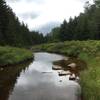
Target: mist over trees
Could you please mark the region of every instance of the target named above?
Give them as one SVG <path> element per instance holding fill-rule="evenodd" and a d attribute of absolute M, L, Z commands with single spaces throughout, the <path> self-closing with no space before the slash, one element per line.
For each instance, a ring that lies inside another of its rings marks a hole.
<path fill-rule="evenodd" d="M 26 46 L 34 45 L 35 44 L 39 44 L 44 42 L 44 38 L 43 35 L 38 32 L 32 31 L 31 33 L 29 30 L 27 26 L 28 25 L 23 24 L 25 23 L 20 23 L 18 17 L 17 18 L 15 14 L 12 10 L 6 3 L 5 0 L 0 0 L 0 45 L 4 45 L 17 46 L 21 47 Z"/>
<path fill-rule="evenodd" d="M 50 39 L 47 40 L 50 42 L 60 41 L 71 40 L 100 40 L 100 0 L 94 0 L 94 4 L 90 5 L 89 2 L 86 2 L 85 6 L 85 10 L 84 13 L 80 13 L 80 15 L 79 16 L 72 19 L 71 17 L 69 20 L 69 21 L 68 23 L 65 19 L 63 22 L 60 26 L 61 27 L 57 27 L 52 30 L 46 37 Z M 67 13 L 66 11 L 65 13 Z"/>

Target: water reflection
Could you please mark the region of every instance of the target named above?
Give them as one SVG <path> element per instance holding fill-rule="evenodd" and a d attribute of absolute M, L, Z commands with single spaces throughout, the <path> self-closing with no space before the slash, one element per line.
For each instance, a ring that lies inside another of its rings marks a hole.
<path fill-rule="evenodd" d="M 10 95 L 9 100 L 77 100 L 78 90 L 80 88 L 78 84 L 79 83 L 77 83 L 73 81 L 69 81 L 68 76 L 64 76 L 60 77 L 58 76 L 58 72 L 53 70 L 52 69 L 52 61 L 56 60 L 60 60 L 64 58 L 63 57 L 58 55 L 54 55 L 46 53 L 36 53 L 35 56 L 35 60 L 29 67 L 26 71 L 21 73 L 20 77 L 18 79 L 12 94 Z M 61 79 L 62 81 L 62 82 L 60 81 Z"/>
<path fill-rule="evenodd" d="M 10 87 L 15 87 L 13 88 L 12 88 L 13 92 L 10 92 L 9 96 L 9 98 L 7 95 L 6 99 L 1 99 L 0 97 L 0 100 L 77 100 L 80 92 L 80 87 L 78 83 L 73 81 L 69 81 L 69 80 L 68 76 L 63 76 L 59 77 L 58 72 L 54 70 L 52 70 L 52 65 L 53 61 L 55 61 L 63 59 L 63 56 L 55 55 L 57 54 L 41 53 L 36 53 L 35 55 L 35 59 L 25 70 L 21 72 L 19 78 L 17 74 L 16 76 L 17 77 L 17 82 L 15 76 L 14 78 L 13 86 Z M 13 78 L 9 79 L 7 80 L 13 80 Z M 5 93 L 4 91 L 3 95 Z M 9 84 L 11 85 L 11 83 Z M 8 90 L 10 91 L 10 89 Z M 14 85 L 15 83 L 15 86 Z"/>
<path fill-rule="evenodd" d="M 0 100 L 8 100 L 10 94 L 13 90 L 15 84 L 17 80 L 17 77 L 20 76 L 20 72 L 23 70 L 24 71 L 26 67 L 27 66 L 31 63 L 30 62 L 26 62 L 28 63 L 17 65 L 19 66 L 11 66 L 10 68 L 10 66 L 6 68 L 0 68 Z"/>

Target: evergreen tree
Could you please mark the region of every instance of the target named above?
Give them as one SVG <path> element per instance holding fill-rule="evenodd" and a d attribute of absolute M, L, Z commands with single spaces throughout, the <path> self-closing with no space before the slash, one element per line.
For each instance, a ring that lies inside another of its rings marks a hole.
<path fill-rule="evenodd" d="M 65 19 L 63 22 L 63 24 L 61 24 L 59 37 L 61 41 L 65 41 L 65 40 L 69 39 L 69 34 L 67 32 L 68 26 L 68 24 Z"/>
<path fill-rule="evenodd" d="M 44 42 L 43 40 L 44 38 L 42 34 L 39 34 L 39 32 L 30 32 L 27 26 L 28 25 L 23 24 L 25 23 L 20 23 L 20 22 L 16 16 L 15 14 L 10 7 L 9 8 L 4 0 L 1 0 L 0 3 L 0 45 L 4 45 L 17 46 L 21 47 L 25 46 L 23 47 L 29 46 L 34 44 L 38 44 Z M 31 34 L 32 33 L 34 34 Z"/>
<path fill-rule="evenodd" d="M 74 18 L 75 19 L 70 18 L 68 23 L 67 21 L 66 23 L 66 21 L 65 19 L 59 28 L 60 31 L 59 32 L 55 31 L 57 32 L 53 32 L 55 30 L 53 29 L 49 36 L 49 38 L 53 39 L 53 40 L 50 41 L 53 41 L 54 40 L 55 35 L 57 40 L 58 37 L 58 40 L 62 41 L 71 40 L 86 40 L 90 39 L 95 40 L 100 40 L 100 0 L 94 0 L 94 4 L 90 5 L 92 4 L 89 4 L 89 2 L 86 2 L 85 7 L 84 13 L 80 13 L 80 15 L 79 16 Z M 53 35 L 51 34 L 53 33 Z"/>

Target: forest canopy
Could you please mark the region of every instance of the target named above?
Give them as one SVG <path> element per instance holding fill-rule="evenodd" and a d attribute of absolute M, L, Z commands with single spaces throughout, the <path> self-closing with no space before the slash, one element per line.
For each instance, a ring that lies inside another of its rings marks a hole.
<path fill-rule="evenodd" d="M 46 42 L 50 42 L 72 40 L 99 40 L 100 38 L 100 0 L 94 0 L 94 3 L 92 5 L 87 2 L 86 1 L 84 13 L 80 13 L 80 15 L 76 17 L 72 18 L 70 18 L 68 22 L 65 19 L 63 22 L 60 26 L 61 27 L 56 27 L 52 29 L 52 31 L 45 36 L 42 35 L 44 34 L 35 31 L 31 31 L 29 30 L 27 25 L 22 22 L 22 23 L 20 22 L 18 18 L 12 10 L 6 3 L 5 0 L 1 0 L 0 3 L 0 45 L 6 45 L 22 47 L 29 46 Z M 67 13 L 66 11 L 65 13 Z"/>
<path fill-rule="evenodd" d="M 68 22 L 65 19 L 63 22 L 60 26 L 61 27 L 56 27 L 53 29 L 52 30 L 46 37 L 47 37 L 49 42 L 52 41 L 52 42 L 57 41 L 75 40 L 99 40 L 100 38 L 100 0 L 94 0 L 94 2 L 91 6 L 91 4 L 88 3 L 90 2 L 86 2 L 85 7 L 84 13 L 80 13 L 80 15 L 78 17 L 70 18 Z M 66 11 L 65 13 L 67 13 Z"/>
<path fill-rule="evenodd" d="M 44 38 L 42 33 L 37 32 L 33 31 L 29 31 L 28 27 L 23 22 L 21 23 L 18 18 L 12 10 L 6 3 L 5 0 L 0 0 L 0 45 L 5 45 L 16 46 L 21 47 L 28 46 L 36 44 L 39 44 L 44 42 Z"/>

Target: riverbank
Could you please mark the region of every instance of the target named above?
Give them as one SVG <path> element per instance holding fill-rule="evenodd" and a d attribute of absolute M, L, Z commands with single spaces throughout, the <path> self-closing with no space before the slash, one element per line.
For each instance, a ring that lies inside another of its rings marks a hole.
<path fill-rule="evenodd" d="M 6 46 L 5 47 L 1 46 L 0 47 L 0 67 L 4 67 L 5 66 L 17 64 L 21 63 L 33 58 L 33 55 L 31 51 L 21 48 L 18 48 Z"/>
<path fill-rule="evenodd" d="M 58 53 L 63 54 L 67 56 L 78 57 L 83 60 L 86 61 L 88 69 L 85 70 L 81 72 L 80 79 L 81 77 L 80 85 L 81 83 L 82 89 L 82 93 L 83 91 L 82 96 L 83 100 L 99 100 L 100 98 L 100 75 L 99 77 L 100 73 L 100 41 L 95 41 L 92 40 L 88 41 L 70 41 L 70 42 L 68 41 L 56 43 L 45 44 L 37 46 L 31 49 L 34 51 L 44 51 Z"/>

